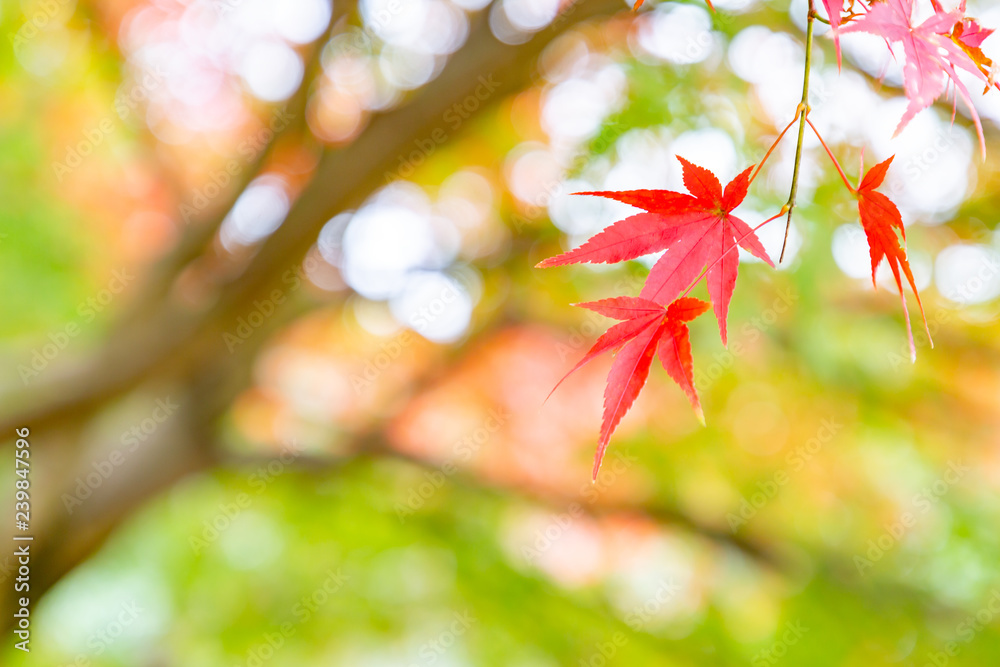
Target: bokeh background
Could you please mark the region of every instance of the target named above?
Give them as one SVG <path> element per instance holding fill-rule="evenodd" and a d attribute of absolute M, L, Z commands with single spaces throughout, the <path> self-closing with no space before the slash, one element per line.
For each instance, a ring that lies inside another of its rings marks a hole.
<path fill-rule="evenodd" d="M 843 72 L 822 29 L 813 61 L 813 119 L 854 179 L 863 147 L 867 163 L 897 155 L 886 186 L 908 224 L 908 249 L 936 346 L 918 334 L 918 360 L 910 364 L 899 298 L 882 275 L 874 291 L 856 206 L 809 134 L 788 255 L 776 271 L 745 257 L 732 307 L 728 351 L 709 316 L 692 324 L 695 369 L 709 425 L 700 427 L 684 397 L 659 368 L 620 428 L 596 485 L 589 481 L 608 360 L 593 364 L 544 397 L 609 322 L 570 303 L 637 292 L 649 263 L 536 270 L 538 260 L 575 245 L 631 209 L 567 193 L 592 189 L 681 188 L 678 154 L 714 170 L 724 182 L 756 160 L 794 113 L 801 87 L 805 1 L 715 0 L 715 15 L 700 2 L 649 2 L 635 15 L 622 0 L 8 0 L 0 19 L 0 361 L 3 365 L 4 507 L 13 506 L 13 428 L 32 429 L 32 654 L 23 656 L 5 631 L 2 663 L 75 666 L 514 665 L 996 665 L 1000 659 L 1000 309 L 1000 240 L 997 235 L 1000 92 L 977 99 L 988 143 L 983 157 L 966 111 L 943 100 L 891 138 L 902 111 L 901 64 L 877 37 L 845 37 Z M 788 195 L 795 141 L 785 141 L 738 212 L 753 225 L 776 212 Z M 0 555 L 5 627 L 9 631 L 15 562 Z M 998 28 L 1000 7 L 970 0 L 969 13 Z M 777 221 L 760 232 L 775 257 L 783 231 Z M 984 49 L 1000 57 L 997 36 Z"/>

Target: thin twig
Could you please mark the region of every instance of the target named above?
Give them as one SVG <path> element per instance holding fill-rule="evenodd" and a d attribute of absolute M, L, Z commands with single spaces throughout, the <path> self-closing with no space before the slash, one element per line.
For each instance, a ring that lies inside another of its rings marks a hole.
<path fill-rule="evenodd" d="M 784 238 L 779 263 L 783 261 L 788 239 L 793 210 L 796 204 L 796 199 L 803 147 L 806 117 L 809 111 L 808 99 L 811 68 L 811 58 L 813 43 L 814 24 L 816 17 L 814 5 L 814 0 L 809 0 L 806 37 L 806 47 L 802 94 L 801 100 L 797 112 L 799 120 L 799 127 L 791 188 L 790 195 L 787 203 L 788 209 Z"/>

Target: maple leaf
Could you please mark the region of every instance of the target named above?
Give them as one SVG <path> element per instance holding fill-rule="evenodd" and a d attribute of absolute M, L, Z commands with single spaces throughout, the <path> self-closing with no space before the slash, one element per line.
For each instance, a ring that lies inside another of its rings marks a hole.
<path fill-rule="evenodd" d="M 642 190 L 618 192 L 584 192 L 575 194 L 601 196 L 632 205 L 648 211 L 619 221 L 593 237 L 580 247 L 539 263 L 541 268 L 576 263 L 614 263 L 665 250 L 665 254 L 655 263 L 640 294 L 642 298 L 660 304 L 669 303 L 680 295 L 704 274 L 717 319 L 723 344 L 727 342 L 727 315 L 738 272 L 738 245 L 769 264 L 774 265 L 753 230 L 743 221 L 730 213 L 745 199 L 754 167 L 748 168 L 731 181 L 724 190 L 711 170 L 697 166 L 678 156 L 682 165 L 684 183 L 690 194 L 661 190 Z"/>
<path fill-rule="evenodd" d="M 913 0 L 887 0 L 873 4 L 866 14 L 840 28 L 840 33 L 867 32 L 883 37 L 888 41 L 902 43 L 906 61 L 904 67 L 904 89 L 909 103 L 893 135 L 899 134 L 916 114 L 930 105 L 947 90 L 949 80 L 955 87 L 956 93 L 968 106 L 979 136 L 981 150 L 985 156 L 985 143 L 980 119 L 966 87 L 959 78 L 955 67 L 963 69 L 986 81 L 988 88 L 993 82 L 968 51 L 970 47 L 977 50 L 986 35 L 981 27 L 964 16 L 965 6 L 964 0 L 956 10 L 946 11 L 936 0 L 932 0 L 934 14 L 918 26 L 913 23 Z M 952 36 L 956 25 L 962 26 L 957 40 Z M 973 32 L 963 39 L 967 28 Z"/>
<path fill-rule="evenodd" d="M 842 62 L 839 27 L 841 23 L 841 19 L 843 6 L 843 0 L 823 0 L 830 21 L 831 35 L 834 40 L 838 66 L 839 70 Z"/>
<path fill-rule="evenodd" d="M 912 361 L 916 359 L 916 352 L 910 320 L 902 285 L 900 270 L 904 274 L 916 297 L 923 319 L 929 342 L 933 346 L 923 308 L 905 252 L 896 235 L 897 228 L 905 242 L 905 232 L 899 210 L 889 198 L 875 190 L 883 181 L 894 158 L 890 158 L 872 167 L 863 177 L 856 191 L 859 203 L 860 220 L 866 234 L 870 250 L 873 287 L 877 268 L 882 259 L 886 260 L 893 274 L 900 296 L 906 321 Z"/>
<path fill-rule="evenodd" d="M 975 65 L 979 71 L 986 79 L 986 86 L 984 90 L 984 94 L 994 85 L 1000 86 L 994 81 L 995 75 L 993 61 L 982 52 L 981 47 L 984 40 L 992 34 L 995 30 L 983 28 L 976 19 L 966 18 L 962 21 L 955 24 L 950 36 L 952 40 L 968 57 Z M 960 8 L 964 10 L 964 2 Z"/>
<path fill-rule="evenodd" d="M 698 418 L 704 425 L 704 414 L 694 387 L 692 358 L 689 331 L 686 324 L 708 310 L 711 304 L 688 296 L 677 300 L 666 307 L 642 298 L 632 297 L 618 297 L 594 302 L 575 304 L 606 316 L 623 321 L 607 330 L 581 360 L 556 386 L 584 365 L 604 352 L 618 350 L 610 370 L 604 396 L 604 411 L 600 436 L 592 474 L 595 480 L 612 434 L 633 403 L 647 380 L 654 356 L 658 355 L 665 370 L 687 395 Z"/>

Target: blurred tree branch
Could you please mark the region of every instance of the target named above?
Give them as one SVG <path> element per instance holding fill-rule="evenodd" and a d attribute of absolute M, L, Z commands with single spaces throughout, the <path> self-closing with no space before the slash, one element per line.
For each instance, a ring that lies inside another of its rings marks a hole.
<path fill-rule="evenodd" d="M 444 113 L 474 93 L 483 75 L 497 78 L 492 100 L 525 87 L 532 79 L 538 54 L 558 35 L 579 22 L 620 11 L 624 6 L 617 0 L 581 0 L 570 6 L 554 24 L 522 45 L 506 45 L 492 35 L 485 12 L 477 15 L 465 45 L 454 54 L 438 78 L 414 93 L 408 103 L 374 118 L 365 131 L 349 146 L 324 151 L 313 179 L 294 203 L 283 225 L 263 243 L 246 268 L 232 281 L 219 287 L 206 310 L 172 299 L 155 299 L 156 307 L 148 315 L 114 331 L 104 346 L 64 377 L 39 383 L 37 387 L 5 397 L 5 417 L 0 417 L 0 424 L 9 429 L 20 423 L 32 423 L 36 428 L 77 420 L 157 374 L 176 375 L 186 369 L 202 367 L 222 353 L 222 334 L 258 299 L 281 286 L 282 273 L 295 270 L 327 220 L 340 211 L 357 205 L 385 182 L 385 174 L 393 172 L 401 155 L 407 155 L 415 144 L 440 129 Z"/>
<path fill-rule="evenodd" d="M 171 297 L 171 288 L 183 268 L 201 254 L 227 213 L 228 207 L 202 224 L 154 274 L 138 308 L 93 356 L 59 377 L 54 369 L 40 385 L 7 397 L 5 417 L 0 420 L 9 429 L 26 424 L 31 427 L 37 452 L 50 448 L 51 457 L 76 457 L 89 422 L 131 391 L 174 386 L 192 409 L 174 432 L 164 433 L 147 446 L 150 454 L 129 480 L 102 487 L 102 499 L 92 498 L 92 510 L 53 520 L 36 541 L 37 566 L 33 579 L 34 600 L 97 548 L 110 533 L 138 507 L 186 475 L 212 466 L 216 422 L 235 396 L 248 385 L 254 355 L 269 333 L 259 329 L 253 338 L 230 355 L 221 336 L 255 300 L 276 287 L 285 271 L 296 270 L 325 222 L 336 213 L 357 204 L 385 182 L 384 174 L 394 170 L 398 157 L 438 128 L 445 111 L 474 93 L 482 76 L 497 76 L 493 100 L 529 84 L 538 54 L 551 40 L 576 23 L 623 9 L 619 0 L 583 0 L 569 7 L 564 17 L 523 45 L 505 45 L 492 36 L 485 13 L 477 15 L 465 46 L 453 55 L 439 77 L 416 92 L 408 103 L 375 118 L 366 130 L 350 145 L 323 153 L 314 177 L 295 202 L 284 224 L 264 242 L 246 268 L 200 308 Z M 292 305 L 271 317 L 266 328 L 273 331 L 298 313 Z M 274 142 L 242 179 L 244 187 L 265 163 Z M 71 473 L 52 490 L 56 499 L 72 492 Z M 304 83 L 294 103 L 304 108 L 309 86 Z M 309 307 L 302 298 L 297 308 Z M 229 205 L 239 196 L 234 190 Z"/>
<path fill-rule="evenodd" d="M 187 222 L 181 240 L 175 248 L 155 266 L 135 301 L 135 309 L 123 317 L 123 327 L 150 316 L 155 309 L 162 306 L 162 300 L 169 297 L 169 292 L 187 266 L 205 253 L 227 216 L 246 187 L 258 177 L 273 158 L 276 148 L 284 141 L 303 143 L 311 140 L 305 120 L 307 104 L 317 78 L 323 74 L 321 56 L 324 45 L 336 34 L 342 30 L 348 14 L 355 7 L 353 2 L 337 2 L 334 7 L 330 23 L 323 36 L 309 46 L 302 82 L 298 90 L 283 106 L 284 112 L 292 120 L 273 133 L 267 144 L 255 157 L 253 162 L 238 172 L 235 186 L 220 197 L 224 202 L 213 207 L 198 219 Z M 182 211 L 178 210 L 175 217 L 183 217 Z"/>

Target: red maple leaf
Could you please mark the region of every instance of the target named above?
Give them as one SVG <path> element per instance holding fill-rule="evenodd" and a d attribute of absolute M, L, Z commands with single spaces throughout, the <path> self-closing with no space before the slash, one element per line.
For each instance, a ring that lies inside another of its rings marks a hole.
<path fill-rule="evenodd" d="M 905 232 L 899 210 L 889 198 L 875 190 L 883 181 L 894 157 L 890 158 L 874 166 L 865 174 L 856 191 L 859 203 L 860 220 L 866 234 L 870 250 L 873 286 L 875 283 L 876 270 L 882 259 L 886 260 L 892 272 L 899 291 L 907 326 L 911 357 L 915 361 L 916 353 L 910 320 L 902 285 L 900 270 L 905 275 L 916 297 L 927 332 L 928 340 L 933 348 L 924 312 L 911 270 L 907 260 L 905 250 L 900 244 L 895 232 L 897 228 L 905 243 Z"/>
<path fill-rule="evenodd" d="M 602 196 L 645 209 L 647 213 L 635 215 L 618 222 L 593 237 L 578 248 L 539 263 L 540 268 L 576 263 L 614 263 L 665 250 L 665 254 L 655 263 L 640 294 L 642 298 L 660 304 L 667 304 L 683 293 L 704 275 L 718 322 L 723 344 L 727 341 L 726 319 L 737 277 L 738 261 L 737 244 L 773 267 L 773 263 L 752 229 L 743 221 L 730 213 L 745 199 L 750 184 L 753 167 L 748 168 L 731 181 L 724 190 L 714 173 L 677 156 L 682 164 L 684 183 L 691 195 L 663 190 L 643 190 L 616 192 L 584 192 L 576 194 Z"/>
<path fill-rule="evenodd" d="M 842 60 L 841 50 L 839 36 L 839 28 L 841 20 L 843 4 L 843 0 L 823 0 L 829 18 L 831 29 L 831 35 L 834 40 L 838 66 L 840 68 Z"/>
<path fill-rule="evenodd" d="M 580 361 L 556 386 L 557 387 L 571 374 L 604 352 L 618 351 L 612 364 L 604 396 L 604 412 L 599 442 L 595 458 L 592 478 L 596 478 L 611 436 L 622 418 L 626 414 L 646 382 L 654 356 L 658 353 L 665 370 L 687 395 L 700 421 L 704 424 L 704 415 L 694 386 L 692 357 L 689 334 L 686 324 L 708 310 L 709 303 L 693 298 L 680 298 L 666 307 L 645 299 L 633 297 L 618 297 L 594 302 L 575 304 L 606 316 L 623 321 L 608 329 Z"/>
<path fill-rule="evenodd" d="M 882 37 L 889 42 L 901 42 L 905 53 L 904 76 L 904 88 L 909 104 L 894 133 L 899 133 L 917 113 L 930 105 L 947 90 L 949 82 L 954 85 L 957 94 L 968 106 L 979 135 L 981 150 L 985 155 L 985 143 L 980 120 L 967 89 L 958 76 L 956 67 L 967 71 L 985 81 L 988 87 L 993 84 L 992 78 L 981 67 L 985 61 L 977 62 L 975 52 L 989 33 L 965 16 L 965 1 L 953 11 L 945 11 L 938 1 L 932 0 L 933 14 L 917 26 L 913 20 L 913 0 L 886 0 L 872 5 L 867 13 L 839 29 L 841 34 L 853 32 L 868 32 Z M 953 32 L 957 26 L 961 26 L 956 37 Z"/>
<path fill-rule="evenodd" d="M 991 29 L 985 29 L 976 19 L 966 18 L 955 24 L 950 35 L 952 40 L 968 57 L 979 71 L 986 79 L 986 86 L 984 93 L 988 92 L 990 87 L 996 85 L 1000 87 L 994 80 L 995 76 L 993 62 L 981 49 L 982 43 L 995 31 Z M 959 9 L 964 10 L 964 1 Z"/>

